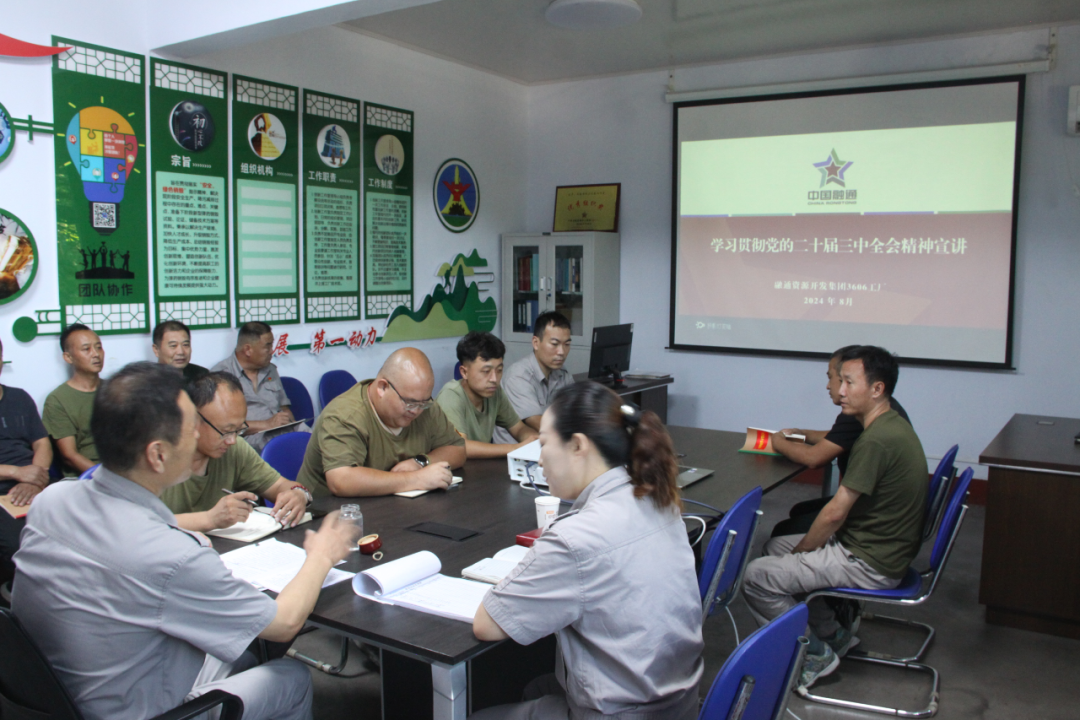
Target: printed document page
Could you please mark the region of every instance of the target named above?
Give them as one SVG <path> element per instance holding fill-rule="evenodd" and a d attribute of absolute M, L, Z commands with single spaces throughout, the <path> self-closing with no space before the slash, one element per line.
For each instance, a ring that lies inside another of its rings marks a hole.
<path fill-rule="evenodd" d="M 235 577 L 246 581 L 258 588 L 279 592 L 297 575 L 306 558 L 306 552 L 298 546 L 271 539 L 226 553 L 220 556 L 225 565 L 230 569 Z M 353 577 L 354 573 L 331 569 L 322 585 L 323 588 Z"/>

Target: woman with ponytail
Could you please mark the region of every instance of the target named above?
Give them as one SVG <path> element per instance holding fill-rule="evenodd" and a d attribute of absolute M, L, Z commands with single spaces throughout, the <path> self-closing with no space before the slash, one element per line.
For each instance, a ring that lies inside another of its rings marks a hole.
<path fill-rule="evenodd" d="M 698 683 L 702 672 L 701 606 L 693 555 L 681 517 L 676 458 L 671 440 L 655 413 L 637 411 L 599 383 L 583 382 L 560 390 L 541 419 L 541 464 L 553 495 L 574 503 L 540 537 L 521 563 L 486 595 L 474 619 L 474 633 L 482 640 L 512 639 L 524 646 L 555 632 L 559 648 L 555 675 L 538 678 L 526 689 L 525 702 L 483 710 L 473 716 L 477 720 L 558 718 L 562 719 L 689 720 L 698 716 Z"/>

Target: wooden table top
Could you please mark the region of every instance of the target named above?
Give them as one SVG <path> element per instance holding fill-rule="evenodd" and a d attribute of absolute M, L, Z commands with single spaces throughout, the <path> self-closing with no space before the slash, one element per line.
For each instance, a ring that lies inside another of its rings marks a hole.
<path fill-rule="evenodd" d="M 443 574 L 459 578 L 462 569 L 515 543 L 516 534 L 535 528 L 534 492 L 509 479 L 507 460 L 470 460 L 457 472 L 465 481 L 451 490 L 434 492 L 412 499 L 393 496 L 361 499 L 325 498 L 315 502 L 318 509 L 331 510 L 346 502 L 359 502 L 364 516 L 364 533 L 378 533 L 383 541 L 383 564 L 421 550 L 430 550 L 441 559 Z M 456 664 L 476 657 L 494 644 L 476 640 L 470 624 L 362 599 L 354 593 L 349 582 L 343 582 L 323 590 L 311 618 L 313 623 L 423 661 Z M 745 434 L 692 428 L 669 427 L 677 452 L 686 453 L 680 464 L 711 468 L 716 473 L 684 490 L 684 496 L 724 510 L 758 484 L 767 492 L 804 469 L 786 459 L 737 452 L 745 440 Z M 480 531 L 480 535 L 459 542 L 411 531 L 407 528 L 425 520 Z M 375 566 L 371 557 L 354 553 L 339 569 L 358 572 Z M 302 545 L 305 528 L 301 527 L 274 535 L 280 540 Z M 222 552 L 240 546 L 236 543 L 215 538 L 214 545 Z M 698 512 L 704 509 L 687 503 L 687 512 Z"/>
<path fill-rule="evenodd" d="M 1080 446 L 1075 441 L 1076 434 L 1080 434 L 1080 419 L 1024 414 L 1014 414 L 1012 418 L 984 450 L 979 458 L 980 463 L 985 464 L 1071 473 L 1080 473 Z"/>

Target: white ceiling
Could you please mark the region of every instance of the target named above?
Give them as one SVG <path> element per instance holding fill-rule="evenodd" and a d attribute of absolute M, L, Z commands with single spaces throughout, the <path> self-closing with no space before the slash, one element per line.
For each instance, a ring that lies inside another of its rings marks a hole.
<path fill-rule="evenodd" d="M 340 26 L 528 84 L 750 58 L 937 37 L 953 36 L 1024 27 L 1039 27 L 1080 21 L 1079 0 L 638 0 L 645 14 L 634 26 L 604 31 L 575 31 L 550 26 L 543 17 L 550 0 L 442 0 L 433 3 L 344 22 Z"/>

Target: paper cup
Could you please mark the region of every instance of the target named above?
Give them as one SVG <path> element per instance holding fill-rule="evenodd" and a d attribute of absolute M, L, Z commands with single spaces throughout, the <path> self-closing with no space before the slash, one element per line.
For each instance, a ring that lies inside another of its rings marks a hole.
<path fill-rule="evenodd" d="M 555 519 L 558 514 L 560 503 L 560 498 L 548 495 L 546 496 L 538 496 L 535 500 L 536 512 L 538 528 L 546 530 Z"/>

